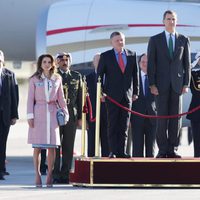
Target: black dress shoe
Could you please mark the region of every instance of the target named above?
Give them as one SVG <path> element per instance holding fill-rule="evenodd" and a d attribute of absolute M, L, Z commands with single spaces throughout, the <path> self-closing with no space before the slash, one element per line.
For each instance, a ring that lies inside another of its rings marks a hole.
<path fill-rule="evenodd" d="M 60 181 L 61 184 L 69 184 L 69 179 L 67 178 L 61 178 Z"/>
<path fill-rule="evenodd" d="M 53 180 L 53 184 L 60 184 L 61 182 L 59 178 L 54 178 Z"/>
<path fill-rule="evenodd" d="M 156 157 L 157 158 L 167 158 L 167 155 L 165 154 L 158 153 Z"/>
<path fill-rule="evenodd" d="M 167 156 L 167 158 L 181 158 L 181 156 L 174 152 L 170 153 L 168 153 Z"/>
<path fill-rule="evenodd" d="M 108 157 L 111 158 L 116 158 L 116 155 L 112 152 L 111 152 Z"/>
<path fill-rule="evenodd" d="M 132 157 L 128 154 L 121 154 L 116 156 L 118 157 L 116 158 L 130 158 Z"/>
<path fill-rule="evenodd" d="M 8 175 L 10 175 L 10 173 L 6 171 L 4 172 L 2 172 L 2 174 L 3 176 Z"/>
<path fill-rule="evenodd" d="M 1 174 L 0 175 L 0 180 L 5 180 L 4 176 Z"/>

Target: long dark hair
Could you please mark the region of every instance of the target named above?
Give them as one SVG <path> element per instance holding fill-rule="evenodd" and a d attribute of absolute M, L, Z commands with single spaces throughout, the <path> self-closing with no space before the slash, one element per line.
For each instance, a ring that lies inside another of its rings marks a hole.
<path fill-rule="evenodd" d="M 43 54 L 41 55 L 40 55 L 37 61 L 37 69 L 36 71 L 31 77 L 35 76 L 39 79 L 41 79 L 41 77 L 43 70 L 41 66 L 42 64 L 43 59 L 46 57 L 50 58 L 52 66 L 52 68 L 50 70 L 50 76 L 55 73 L 55 70 L 56 68 L 53 56 L 49 54 Z"/>

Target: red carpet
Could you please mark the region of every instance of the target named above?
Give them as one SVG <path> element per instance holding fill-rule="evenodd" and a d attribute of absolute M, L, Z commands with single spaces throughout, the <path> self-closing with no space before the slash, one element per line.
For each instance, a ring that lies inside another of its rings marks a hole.
<path fill-rule="evenodd" d="M 75 167 L 74 171 L 70 175 L 70 182 L 74 185 L 81 186 L 96 187 L 94 186 L 103 187 L 107 186 L 116 187 L 163 187 L 167 186 L 172 187 L 200 187 L 200 159 L 189 158 L 175 159 L 136 158 L 128 159 L 111 159 L 103 158 L 99 159 L 89 158 L 83 158 L 75 161 Z"/>

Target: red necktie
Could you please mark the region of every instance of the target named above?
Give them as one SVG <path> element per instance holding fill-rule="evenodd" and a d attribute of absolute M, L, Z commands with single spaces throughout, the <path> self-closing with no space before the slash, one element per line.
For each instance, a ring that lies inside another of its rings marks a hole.
<path fill-rule="evenodd" d="M 123 74 L 125 70 L 124 60 L 123 62 L 122 53 L 120 52 L 118 52 L 118 63 Z"/>

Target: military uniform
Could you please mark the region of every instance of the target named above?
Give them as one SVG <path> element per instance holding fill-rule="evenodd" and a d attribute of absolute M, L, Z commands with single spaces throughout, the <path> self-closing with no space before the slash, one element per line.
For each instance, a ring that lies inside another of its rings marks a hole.
<path fill-rule="evenodd" d="M 194 157 L 200 157 L 200 110 L 199 110 L 187 115 L 187 120 L 188 118 L 191 122 L 192 132 L 193 136 L 194 148 Z M 200 105 L 200 66 L 198 67 L 194 67 L 196 68 L 192 69 L 192 74 L 191 72 L 192 77 L 190 87 L 192 95 L 192 98 L 189 109 L 190 110 Z"/>
<path fill-rule="evenodd" d="M 69 114 L 69 121 L 65 126 L 61 126 L 60 129 L 61 144 L 62 150 L 62 163 L 60 163 L 60 148 L 56 150 L 56 156 L 54 168 L 54 179 L 59 179 L 59 182 L 63 183 L 67 183 L 69 180 L 69 173 L 71 168 L 73 156 L 73 152 L 75 136 L 77 125 L 77 120 L 81 119 L 82 111 L 82 81 L 81 74 L 78 72 L 70 70 L 66 72 L 64 72 L 59 69 L 58 68 L 58 73 L 61 75 L 62 79 L 64 93 L 66 100 L 68 108 Z"/>

